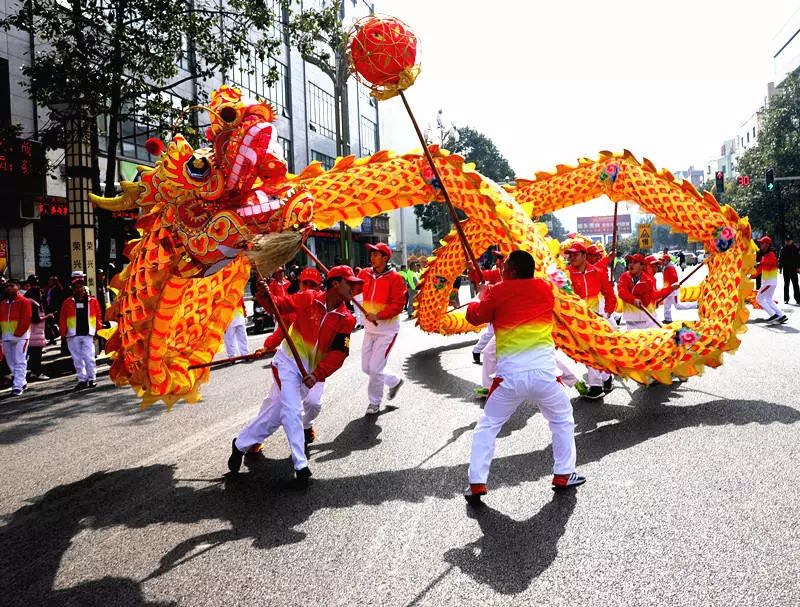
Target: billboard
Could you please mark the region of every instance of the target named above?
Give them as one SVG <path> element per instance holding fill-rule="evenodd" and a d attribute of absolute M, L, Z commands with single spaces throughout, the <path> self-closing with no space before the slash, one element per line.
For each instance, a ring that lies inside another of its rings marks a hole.
<path fill-rule="evenodd" d="M 589 236 L 594 235 L 603 235 L 612 234 L 613 230 L 614 218 L 613 214 L 606 216 L 590 216 L 577 218 L 577 230 L 580 234 Z M 619 214 L 617 217 L 617 230 L 618 234 L 630 234 L 632 230 L 631 214 Z"/>

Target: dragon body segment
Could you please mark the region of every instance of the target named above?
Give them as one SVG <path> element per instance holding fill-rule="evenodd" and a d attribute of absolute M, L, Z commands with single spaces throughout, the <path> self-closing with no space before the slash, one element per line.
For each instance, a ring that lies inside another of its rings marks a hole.
<path fill-rule="evenodd" d="M 236 89 L 224 87 L 212 95 L 209 147 L 195 150 L 180 136 L 175 137 L 153 169 L 143 167 L 141 182 L 123 183 L 123 194 L 115 199 L 94 199 L 98 205 L 113 209 L 140 207 L 144 212 L 137 225 L 143 238 L 128 244 L 129 267 L 112 282 L 121 295 L 110 310 L 119 323 L 106 348 L 114 358 L 111 376 L 119 385 L 130 384 L 142 398 L 144 407 L 162 398 L 170 406 L 179 399 L 198 400 L 198 386 L 208 379 L 208 370 L 188 368 L 212 360 L 250 273 L 243 253 L 258 234 L 298 234 L 312 224 L 320 230 L 344 221 L 356 225 L 369 216 L 412 205 L 441 201 L 441 188 L 423 154 L 380 151 L 368 158 L 341 157 L 328 172 L 315 162 L 297 175 L 289 175 L 272 142 L 269 106 L 244 100 Z M 559 246 L 532 217 L 605 195 L 616 201 L 630 201 L 707 245 L 709 276 L 700 288 L 700 322 L 690 323 L 697 340 L 676 340 L 676 327 L 623 333 L 615 331 L 557 280 L 550 280 L 556 300 L 554 337 L 558 346 L 573 359 L 644 383 L 694 375 L 720 363 L 723 352 L 736 350 L 747 314 L 744 303 L 752 288 L 748 277 L 755 263 L 749 225 L 733 211 L 645 161 L 639 163 L 630 153 L 612 154 L 603 151 L 597 160 L 581 159 L 576 167 L 559 166 L 554 173 L 539 173 L 534 180 L 518 180 L 515 187 L 499 186 L 479 173 L 461 157 L 431 145 L 430 152 L 452 200 L 469 217 L 461 224 L 472 249 L 478 253 L 495 244 L 504 252 L 522 248 L 534 255 L 538 276 L 547 277 L 558 264 Z M 451 283 L 463 272 L 467 262 L 454 233 L 445 238 L 425 269 L 416 301 L 416 321 L 423 330 L 450 335 L 478 330 L 465 320 L 463 311 L 447 312 Z"/>

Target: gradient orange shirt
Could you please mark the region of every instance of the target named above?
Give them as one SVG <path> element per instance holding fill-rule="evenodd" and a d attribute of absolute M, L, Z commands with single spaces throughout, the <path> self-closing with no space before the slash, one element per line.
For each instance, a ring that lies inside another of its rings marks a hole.
<path fill-rule="evenodd" d="M 551 283 L 540 278 L 505 280 L 488 288 L 481 297 L 480 301 L 469 303 L 466 314 L 467 321 L 475 325 L 491 322 L 495 332 L 498 358 L 497 371 L 498 376 L 538 369 L 555 372 L 555 350 L 552 336 L 554 300 Z"/>

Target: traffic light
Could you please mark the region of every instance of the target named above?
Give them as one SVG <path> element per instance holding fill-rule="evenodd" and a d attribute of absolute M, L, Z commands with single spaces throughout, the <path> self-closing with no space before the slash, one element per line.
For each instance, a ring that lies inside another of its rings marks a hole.
<path fill-rule="evenodd" d="M 718 193 L 722 193 L 724 190 L 724 181 L 725 175 L 723 171 L 718 171 L 715 173 L 716 185 L 716 189 Z"/>
<path fill-rule="evenodd" d="M 765 182 L 767 191 L 772 191 L 775 189 L 774 176 L 774 169 L 768 168 L 765 173 Z"/>

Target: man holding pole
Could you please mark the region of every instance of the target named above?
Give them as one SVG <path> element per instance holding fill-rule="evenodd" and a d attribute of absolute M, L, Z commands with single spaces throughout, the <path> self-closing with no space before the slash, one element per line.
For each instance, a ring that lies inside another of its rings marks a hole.
<path fill-rule="evenodd" d="M 370 267 L 361 271 L 359 277 L 363 279 L 363 306 L 366 312 L 365 334 L 362 346 L 362 370 L 369 376 L 367 416 L 378 414 L 383 396 L 384 386 L 388 387 L 388 399 L 392 400 L 403 383 L 402 379 L 385 371 L 388 358 L 397 337 L 400 325 L 399 316 L 406 306 L 406 290 L 405 282 L 398 272 L 388 266 L 392 252 L 387 243 L 367 244 L 370 255 Z"/>
<path fill-rule="evenodd" d="M 260 293 L 257 297 L 260 304 L 272 309 L 282 324 L 281 313 L 294 313 L 296 318 L 272 364 L 274 383 L 257 416 L 232 442 L 231 454 L 228 460 L 228 469 L 235 474 L 239 471 L 245 452 L 254 445 L 260 444 L 282 425 L 291 449 L 297 487 L 307 487 L 311 475 L 305 450 L 302 401 L 309 391 L 341 367 L 349 352 L 349 340 L 356 321 L 344 304 L 350 298 L 352 285 L 361 282 L 348 266 L 336 266 L 328 273 L 325 292 L 309 290 L 289 296 L 277 298 Z"/>
<path fill-rule="evenodd" d="M 678 310 L 698 309 L 698 302 L 680 302 L 679 297 L 679 282 L 678 273 L 670 255 L 666 252 L 662 254 L 661 261 L 663 265 L 662 275 L 664 287 L 674 288 L 664 298 L 664 323 L 670 323 L 673 321 L 672 316 L 672 311 L 673 307 Z"/>
<path fill-rule="evenodd" d="M 588 249 L 583 243 L 576 241 L 564 252 L 569 255 L 569 264 L 570 279 L 576 294 L 587 302 L 588 307 L 599 314 L 609 317 L 616 309 L 617 299 L 605 267 L 601 268 L 588 262 Z M 597 400 L 613 390 L 613 380 L 610 374 L 587 367 L 587 383 L 590 389 L 583 397 L 590 400 Z M 601 313 L 600 300 L 601 293 L 603 297 L 603 308 Z"/>

